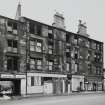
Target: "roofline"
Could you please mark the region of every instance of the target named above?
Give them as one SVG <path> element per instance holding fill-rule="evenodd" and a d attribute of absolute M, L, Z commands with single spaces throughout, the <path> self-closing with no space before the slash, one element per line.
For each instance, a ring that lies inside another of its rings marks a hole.
<path fill-rule="evenodd" d="M 103 42 L 101 41 L 96 40 L 89 37 L 84 36 L 77 33 L 74 33 L 60 28 L 49 25 L 42 22 L 37 21 L 29 18 L 27 17 L 22 17 L 30 21 L 32 21 L 46 26 L 56 29 L 63 31 L 67 33 L 70 33 L 75 35 L 79 35 L 81 37 L 87 38 L 87 39 L 95 41 L 103 44 Z"/>
<path fill-rule="evenodd" d="M 96 40 L 91 38 L 85 37 L 87 36 L 80 35 L 81 34 L 71 32 L 60 28 L 49 25 L 42 22 L 36 21 L 27 17 L 22 16 L 22 18 L 26 18 L 24 19 L 35 22 L 46 26 L 51 27 L 51 28 L 60 30 L 64 32 L 73 34 L 74 35 L 78 35 L 81 37 L 87 38 L 87 39 L 95 41 L 103 44 L 103 42 L 101 41 Z M 18 20 L 13 19 L 5 16 L 0 15 L 1 18 L 9 19 L 16 22 L 23 24 L 25 23 Z"/>
<path fill-rule="evenodd" d="M 18 20 L 13 19 L 5 16 L 0 15 L 1 18 L 9 19 L 10 20 L 21 23 L 25 23 Z"/>

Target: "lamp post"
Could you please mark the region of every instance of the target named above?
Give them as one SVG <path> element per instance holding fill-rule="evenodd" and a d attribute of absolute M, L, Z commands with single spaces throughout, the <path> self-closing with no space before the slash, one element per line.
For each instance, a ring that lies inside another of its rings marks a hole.
<path fill-rule="evenodd" d="M 26 23 L 26 96 L 27 94 L 27 87 L 28 83 L 27 76 L 27 71 L 29 68 L 29 46 L 28 48 L 29 44 L 29 38 L 28 34 L 29 30 L 29 23 Z"/>

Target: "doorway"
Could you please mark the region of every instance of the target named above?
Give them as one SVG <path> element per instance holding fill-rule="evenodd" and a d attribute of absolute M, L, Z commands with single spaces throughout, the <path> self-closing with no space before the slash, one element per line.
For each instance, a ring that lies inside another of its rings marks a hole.
<path fill-rule="evenodd" d="M 21 80 L 13 80 L 13 85 L 14 83 L 13 90 L 13 95 L 17 96 L 15 95 L 21 95 L 21 87 L 20 89 L 21 85 Z"/>

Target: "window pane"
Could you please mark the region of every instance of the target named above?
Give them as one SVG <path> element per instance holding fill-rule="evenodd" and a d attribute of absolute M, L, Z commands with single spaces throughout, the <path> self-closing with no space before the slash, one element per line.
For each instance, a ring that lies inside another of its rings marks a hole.
<path fill-rule="evenodd" d="M 49 61 L 49 70 L 52 70 L 53 68 L 53 62 Z"/>
<path fill-rule="evenodd" d="M 36 52 L 41 52 L 41 50 L 42 52 L 41 47 L 36 46 Z"/>
<path fill-rule="evenodd" d="M 30 69 L 35 69 L 35 60 L 34 59 L 30 59 Z"/>
<path fill-rule="evenodd" d="M 67 64 L 67 71 L 69 71 L 69 66 L 70 66 L 68 62 Z"/>
<path fill-rule="evenodd" d="M 35 41 L 30 41 L 30 45 L 35 45 Z"/>
<path fill-rule="evenodd" d="M 30 65 L 30 69 L 35 69 L 35 65 L 31 64 Z"/>
<path fill-rule="evenodd" d="M 7 70 L 12 70 L 12 64 L 13 66 L 12 61 L 13 61 L 11 57 L 8 57 L 7 60 Z"/>
<path fill-rule="evenodd" d="M 41 47 L 42 43 L 41 45 L 41 42 L 37 42 L 37 46 Z"/>
<path fill-rule="evenodd" d="M 37 42 L 36 47 L 36 52 L 41 52 L 42 44 L 41 42 Z"/>
<path fill-rule="evenodd" d="M 32 75 L 31 80 L 31 86 L 34 86 L 34 77 Z"/>
<path fill-rule="evenodd" d="M 35 60 L 34 59 L 30 59 L 30 64 L 35 64 Z"/>
<path fill-rule="evenodd" d="M 37 60 L 37 69 L 42 69 L 42 60 Z"/>
<path fill-rule="evenodd" d="M 17 23 L 13 23 L 13 29 L 17 30 Z"/>
<path fill-rule="evenodd" d="M 34 46 L 30 46 L 30 51 L 35 51 L 35 47 Z"/>
<path fill-rule="evenodd" d="M 15 39 L 13 42 L 13 47 L 16 48 L 17 48 L 17 41 Z"/>
<path fill-rule="evenodd" d="M 8 47 L 12 47 L 12 40 L 8 40 Z"/>

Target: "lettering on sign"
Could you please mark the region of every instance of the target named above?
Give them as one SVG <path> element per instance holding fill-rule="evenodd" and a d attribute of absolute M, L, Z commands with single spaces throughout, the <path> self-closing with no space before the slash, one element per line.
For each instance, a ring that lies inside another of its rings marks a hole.
<path fill-rule="evenodd" d="M 14 78 L 16 76 L 13 75 L 1 74 L 1 78 Z"/>

